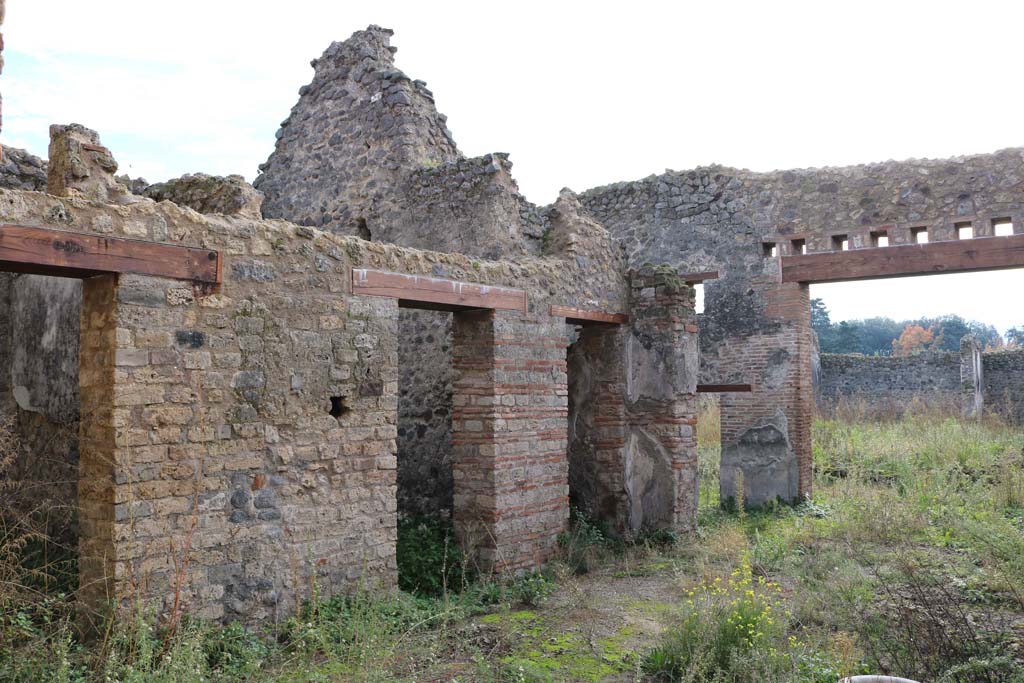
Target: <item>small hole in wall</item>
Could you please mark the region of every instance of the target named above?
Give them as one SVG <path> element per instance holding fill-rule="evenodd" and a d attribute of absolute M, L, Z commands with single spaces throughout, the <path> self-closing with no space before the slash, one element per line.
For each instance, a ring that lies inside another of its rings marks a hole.
<path fill-rule="evenodd" d="M 929 242 L 928 227 L 917 227 L 911 229 L 912 242 L 918 244 L 925 244 Z"/>
<path fill-rule="evenodd" d="M 775 257 L 777 254 L 777 245 L 772 242 L 763 242 L 763 253 L 765 257 Z"/>
<path fill-rule="evenodd" d="M 329 413 L 333 418 L 339 418 L 344 416 L 351 412 L 351 410 L 345 403 L 345 397 L 338 396 L 330 397 L 331 407 Z"/>
<path fill-rule="evenodd" d="M 705 291 L 703 283 L 694 284 L 695 294 L 695 313 L 699 315 L 703 314 L 705 311 Z"/>
<path fill-rule="evenodd" d="M 803 255 L 807 253 L 807 247 L 805 239 L 796 239 L 792 241 L 792 253 L 796 255 Z"/>
<path fill-rule="evenodd" d="M 834 235 L 832 239 L 833 250 L 841 251 L 845 251 L 849 249 L 849 241 L 846 235 Z"/>
<path fill-rule="evenodd" d="M 955 227 L 957 239 L 964 240 L 972 239 L 974 235 L 973 227 L 970 222 L 964 222 L 962 223 L 956 223 Z"/>
<path fill-rule="evenodd" d="M 372 236 L 365 219 L 361 217 L 356 219 L 357 236 L 367 241 L 372 241 Z"/>
<path fill-rule="evenodd" d="M 1010 218 L 1001 218 L 999 219 L 993 219 L 992 223 L 993 229 L 993 234 L 996 236 L 1012 236 L 1014 233 L 1014 229 L 1012 221 Z"/>

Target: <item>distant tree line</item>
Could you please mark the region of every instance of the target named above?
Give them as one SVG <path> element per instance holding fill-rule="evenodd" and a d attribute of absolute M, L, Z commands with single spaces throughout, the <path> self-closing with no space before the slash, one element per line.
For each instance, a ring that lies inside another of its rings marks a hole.
<path fill-rule="evenodd" d="M 958 351 L 962 336 L 973 334 L 985 350 L 1024 347 L 1024 325 L 1010 329 L 1004 339 L 994 326 L 975 321 L 967 321 L 957 315 L 947 315 L 935 318 L 898 321 L 883 317 L 833 323 L 823 299 L 817 298 L 811 300 L 812 326 L 818 336 L 821 353 L 859 353 L 867 355 L 908 355 L 930 350 Z"/>

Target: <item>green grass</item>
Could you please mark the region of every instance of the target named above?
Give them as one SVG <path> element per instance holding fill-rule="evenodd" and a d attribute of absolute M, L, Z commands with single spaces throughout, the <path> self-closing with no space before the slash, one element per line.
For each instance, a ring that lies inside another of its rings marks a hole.
<path fill-rule="evenodd" d="M 964 683 L 1024 680 L 1024 671 L 1012 657 L 1024 644 L 1021 629 L 1012 626 L 1024 616 L 1024 431 L 994 422 L 980 424 L 929 413 L 886 423 L 820 418 L 814 424 L 815 497 L 800 506 L 735 515 L 718 510 L 714 481 L 702 483 L 701 536 L 706 544 L 685 552 L 696 579 L 689 590 L 696 590 L 748 563 L 755 574 L 781 586 L 786 640 L 779 633 L 762 647 L 722 645 L 720 627 L 725 616 L 716 611 L 690 612 L 671 627 L 648 659 L 649 670 L 657 672 L 656 661 L 687 662 L 679 652 L 704 660 L 684 667 L 690 674 L 661 672 L 663 680 L 800 681 L 828 680 L 835 673 L 881 672 L 913 678 Z M 710 438 L 700 447 L 701 473 L 715 473 L 718 445 Z"/>

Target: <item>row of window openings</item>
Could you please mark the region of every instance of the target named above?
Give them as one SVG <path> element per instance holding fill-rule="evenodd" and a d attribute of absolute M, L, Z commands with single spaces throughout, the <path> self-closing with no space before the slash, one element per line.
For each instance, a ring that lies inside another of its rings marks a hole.
<path fill-rule="evenodd" d="M 1012 236 L 1014 233 L 1012 219 L 994 219 L 992 223 L 994 236 Z M 972 239 L 974 235 L 973 226 L 971 222 L 954 223 L 955 230 L 958 240 Z M 912 242 L 918 244 L 927 244 L 929 240 L 927 227 L 911 228 Z M 832 250 L 837 251 L 844 251 L 849 250 L 849 239 L 847 235 L 833 235 L 832 240 Z M 888 235 L 882 231 L 870 233 L 872 247 L 886 247 L 890 244 Z M 791 240 L 792 254 L 807 254 L 806 240 L 802 239 Z M 778 244 L 766 241 L 763 245 L 765 257 L 776 257 L 778 253 Z"/>

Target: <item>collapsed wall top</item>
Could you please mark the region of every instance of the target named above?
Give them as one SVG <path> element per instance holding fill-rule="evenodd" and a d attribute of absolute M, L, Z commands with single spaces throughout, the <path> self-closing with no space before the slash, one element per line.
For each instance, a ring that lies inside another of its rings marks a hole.
<path fill-rule="evenodd" d="M 357 234 L 357 222 L 372 213 L 374 195 L 413 168 L 432 166 L 460 157 L 457 147 L 445 124 L 445 117 L 436 111 L 432 95 L 423 81 L 414 81 L 394 67 L 394 48 L 389 45 L 392 30 L 374 26 L 354 33 L 347 41 L 332 43 L 320 58 L 311 62 L 315 72 L 312 82 L 299 89 L 300 99 L 277 133 L 276 150 L 262 166 L 255 184 L 268 197 L 262 210 L 267 218 L 288 218 L 301 224 L 329 228 L 337 232 Z M 322 201 L 310 204 L 305 199 L 315 191 Z"/>
<path fill-rule="evenodd" d="M 313 65 L 316 71 L 312 82 L 300 90 L 300 99 L 278 133 L 276 147 L 253 185 L 264 193 L 263 216 L 379 241 L 490 258 L 541 253 L 541 238 L 548 224 L 545 214 L 519 193 L 507 154 L 495 153 L 476 158 L 463 158 L 423 81 L 412 80 L 394 66 L 389 30 L 372 26 L 345 41 L 333 43 Z"/>

